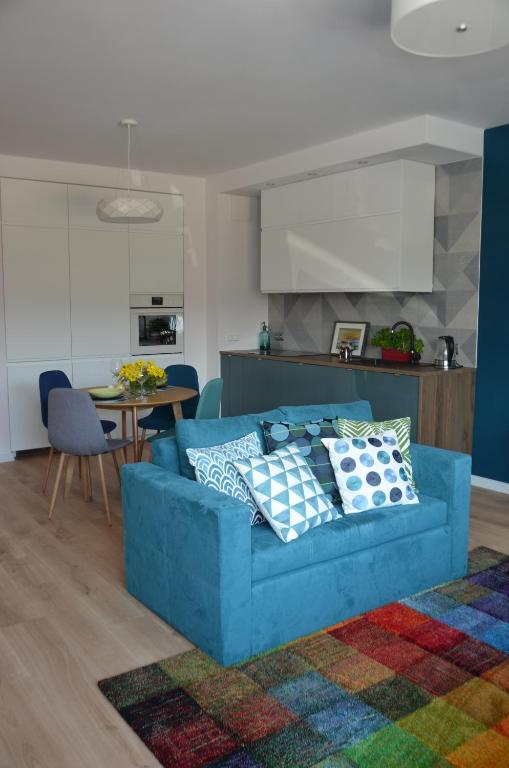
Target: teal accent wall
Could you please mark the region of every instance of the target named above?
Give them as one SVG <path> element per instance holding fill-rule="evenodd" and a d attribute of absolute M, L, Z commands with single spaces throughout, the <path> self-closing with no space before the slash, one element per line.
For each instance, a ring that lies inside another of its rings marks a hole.
<path fill-rule="evenodd" d="M 474 428 L 473 473 L 479 476 L 509 483 L 509 244 L 509 124 L 485 131 L 485 140 L 480 279 L 476 403 Z"/>

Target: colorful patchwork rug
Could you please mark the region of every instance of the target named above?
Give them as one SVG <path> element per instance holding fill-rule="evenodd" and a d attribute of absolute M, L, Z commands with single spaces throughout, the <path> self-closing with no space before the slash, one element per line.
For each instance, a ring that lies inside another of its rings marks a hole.
<path fill-rule="evenodd" d="M 509 767 L 509 557 L 480 547 L 470 554 L 469 576 L 381 608 L 226 669 L 197 649 L 100 682 L 100 689 L 163 766 L 185 768 L 333 768 L 353 766 L 364 768 L 486 768 Z"/>

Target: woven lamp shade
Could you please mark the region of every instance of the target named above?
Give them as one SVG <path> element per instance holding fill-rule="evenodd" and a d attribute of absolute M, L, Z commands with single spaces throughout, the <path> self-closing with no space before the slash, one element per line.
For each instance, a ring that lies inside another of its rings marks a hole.
<path fill-rule="evenodd" d="M 163 209 L 159 202 L 148 198 L 124 196 L 100 200 L 96 209 L 97 215 L 100 220 L 111 223 L 151 223 L 159 221 L 162 217 L 163 213 Z"/>

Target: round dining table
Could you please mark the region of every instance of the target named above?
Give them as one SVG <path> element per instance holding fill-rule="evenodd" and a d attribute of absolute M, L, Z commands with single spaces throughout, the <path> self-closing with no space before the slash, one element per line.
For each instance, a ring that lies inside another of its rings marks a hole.
<path fill-rule="evenodd" d="M 158 390 L 154 393 L 138 397 L 127 394 L 121 398 L 112 400 L 98 399 L 92 399 L 97 409 L 122 411 L 122 437 L 127 438 L 127 413 L 131 412 L 134 462 L 141 461 L 139 449 L 138 430 L 138 411 L 166 405 L 172 409 L 175 420 L 182 419 L 182 402 L 193 398 L 199 393 L 195 390 L 190 388 L 175 386 L 170 386 Z M 87 392 L 92 388 L 86 388 Z"/>

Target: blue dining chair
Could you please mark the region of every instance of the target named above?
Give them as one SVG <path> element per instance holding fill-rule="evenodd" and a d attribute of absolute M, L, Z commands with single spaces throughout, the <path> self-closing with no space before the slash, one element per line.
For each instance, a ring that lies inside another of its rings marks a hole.
<path fill-rule="evenodd" d="M 215 419 L 219 418 L 223 385 L 223 378 L 215 378 L 206 383 L 200 396 L 198 405 L 194 419 Z M 159 439 L 175 436 L 175 426 L 149 438 L 147 442 L 151 443 Z"/>
<path fill-rule="evenodd" d="M 63 370 L 49 370 L 41 373 L 39 377 L 39 385 L 41 416 L 42 422 L 46 429 L 48 428 L 48 404 L 49 394 L 52 389 L 72 388 L 71 382 Z M 48 457 L 47 469 L 42 490 L 45 494 L 51 467 L 53 456 L 53 447 L 50 447 Z M 101 425 L 104 434 L 109 435 L 116 427 L 116 422 L 108 420 L 101 420 Z"/>
<path fill-rule="evenodd" d="M 142 430 L 140 445 L 140 456 L 142 455 L 146 436 L 147 429 L 160 432 L 174 428 L 175 422 L 172 410 L 168 405 L 155 407 L 148 415 L 143 417 L 138 420 L 138 425 Z M 199 394 L 199 384 L 197 371 L 193 366 L 184 364 L 174 364 L 165 368 L 168 385 L 190 388 L 196 390 Z M 190 419 L 194 418 L 196 413 L 200 398 L 199 395 L 189 400 L 182 402 L 182 410 L 183 418 Z"/>

